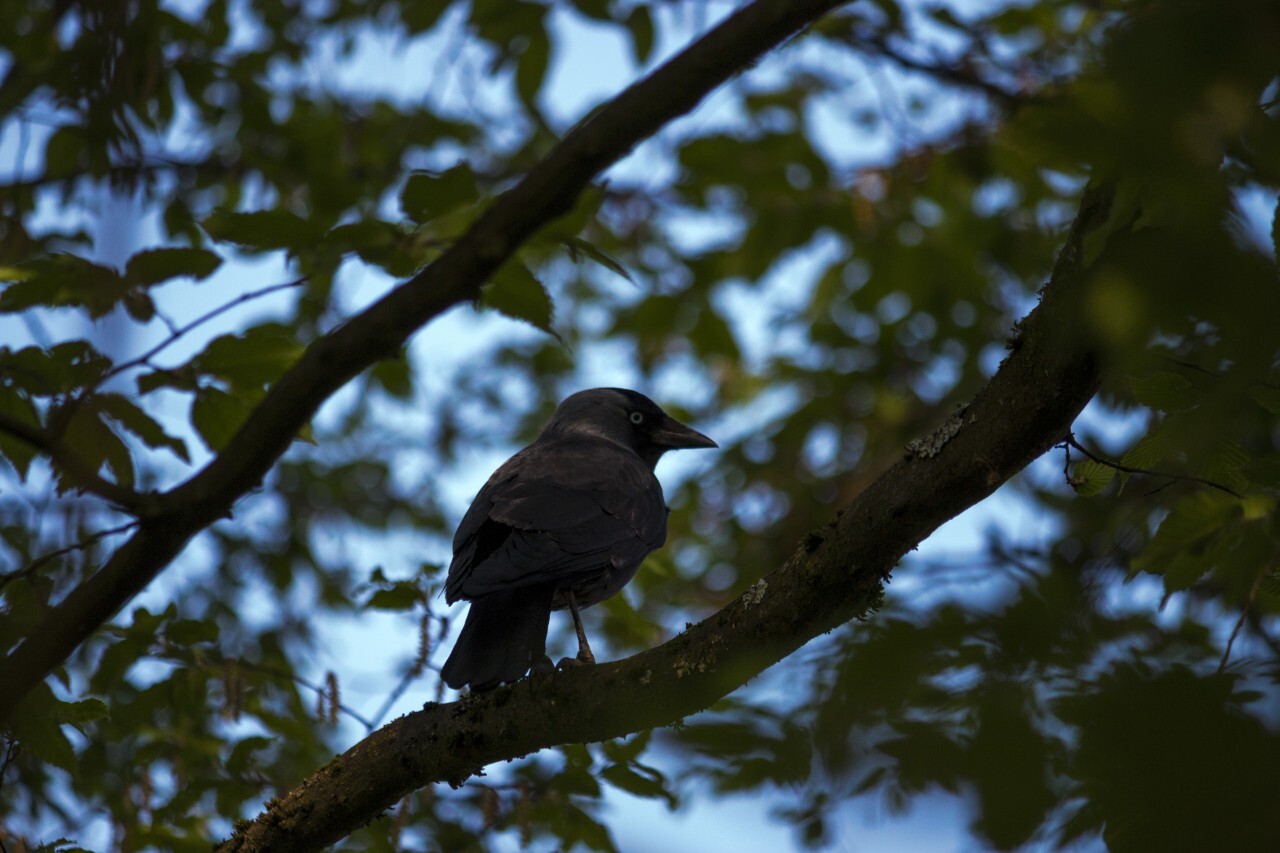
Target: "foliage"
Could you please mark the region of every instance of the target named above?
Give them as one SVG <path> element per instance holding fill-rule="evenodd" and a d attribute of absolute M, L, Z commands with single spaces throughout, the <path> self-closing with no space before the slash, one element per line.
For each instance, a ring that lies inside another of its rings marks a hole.
<path fill-rule="evenodd" d="M 809 645 L 782 693 L 754 684 L 680 728 L 595 746 L 567 745 L 455 790 L 423 790 L 349 841 L 353 849 L 454 848 L 507 835 L 553 848 L 619 849 L 601 800 L 607 788 L 677 807 L 705 791 L 764 793 L 807 845 L 833 842 L 835 814 L 873 795 L 899 806 L 935 787 L 972 797 L 972 835 L 991 848 L 1101 840 L 1114 849 L 1274 849 L 1280 841 L 1275 704 L 1280 669 L 1280 369 L 1278 15 L 1266 0 L 1141 4 L 1052 0 L 971 10 L 880 0 L 835 13 L 720 92 L 708 114 L 669 127 L 523 246 L 486 284 L 472 314 L 443 319 L 336 395 L 232 517 L 210 526 L 147 595 L 94 634 L 14 715 L 0 788 L 0 839 L 28 844 L 203 850 L 386 717 L 343 701 L 343 680 L 311 665 L 330 619 L 399 619 L 405 644 L 373 654 L 399 695 L 441 698 L 434 673 L 450 627 L 437 594 L 457 506 L 448 499 L 480 450 L 501 453 L 529 438 L 560 396 L 601 381 L 648 389 L 720 440 L 718 460 L 673 491 L 669 543 L 596 623 L 616 657 L 652 645 L 742 592 L 989 377 L 1050 270 L 1086 182 L 1114 189 L 1111 217 L 1085 240 L 1087 305 L 1072 333 L 1098 342 L 1107 380 L 1073 439 L 1006 489 L 1000 500 L 1054 530 L 1044 542 L 1020 542 L 1012 525 L 993 530 L 981 553 L 905 561 L 884 612 Z M 179 484 L 219 452 L 306 346 L 442 253 L 587 110 L 562 118 L 555 69 L 594 38 L 625 44 L 632 73 L 705 27 L 700 4 L 608 1 L 403 3 L 8 3 L 0 85 L 0 229 L 0 453 L 6 464 L 0 500 L 0 649 L 11 651 L 54 603 L 105 563 L 152 492 Z M 112 195 L 135 197 L 145 248 L 118 257 L 82 230 Z M 316 69 L 357 67 L 372 45 L 386 45 L 408 87 L 377 90 Z M 102 839 L 78 837 L 91 811 Z"/>

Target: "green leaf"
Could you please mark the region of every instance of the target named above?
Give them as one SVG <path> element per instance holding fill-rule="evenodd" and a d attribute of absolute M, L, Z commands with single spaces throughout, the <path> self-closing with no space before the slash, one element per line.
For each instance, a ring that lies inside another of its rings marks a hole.
<path fill-rule="evenodd" d="M 126 265 L 124 277 L 131 284 L 149 286 L 180 277 L 191 277 L 199 280 L 208 277 L 221 265 L 222 259 L 217 253 L 201 248 L 175 247 L 164 247 L 142 251 L 130 258 Z"/>
<path fill-rule="evenodd" d="M 478 196 L 475 179 L 469 165 L 465 161 L 441 173 L 416 172 L 408 178 L 400 196 L 401 207 L 407 217 L 418 223 L 425 223 L 475 201 Z"/>
<path fill-rule="evenodd" d="M 217 211 L 205 219 L 201 226 L 215 240 L 232 242 L 248 248 L 265 251 L 282 249 L 295 250 L 306 248 L 319 241 L 322 236 L 305 220 L 293 213 L 283 210 L 268 210 L 243 213 Z"/>
<path fill-rule="evenodd" d="M 1252 388 L 1249 395 L 1262 407 L 1273 414 L 1280 415 L 1280 388 L 1264 385 L 1257 385 Z"/>
<path fill-rule="evenodd" d="M 0 346 L 0 377 L 9 377 L 32 397 L 49 397 L 63 395 L 95 382 L 111 367 L 110 361 L 85 340 L 63 342 L 47 349 L 31 346 L 15 352 Z"/>
<path fill-rule="evenodd" d="M 45 168 L 50 176 L 67 176 L 83 169 L 82 161 L 85 152 L 88 147 L 83 129 L 74 125 L 66 125 L 56 130 L 49 138 L 45 145 Z"/>
<path fill-rule="evenodd" d="M 71 773 L 76 772 L 76 759 L 74 749 L 56 718 L 56 706 L 61 704 L 47 684 L 41 683 L 31 690 L 18 706 L 7 725 L 12 736 L 19 741 L 23 748 L 39 760 Z"/>
<path fill-rule="evenodd" d="M 12 387 L 0 385 L 0 411 L 31 427 L 41 428 L 38 412 L 32 402 Z M 34 447 L 0 429 L 0 453 L 14 468 L 21 480 L 25 481 L 32 462 L 37 454 Z"/>
<path fill-rule="evenodd" d="M 582 255 L 622 277 L 632 284 L 637 283 L 628 270 L 617 260 L 587 240 L 577 237 L 566 237 L 561 240 L 575 263 L 579 261 L 579 255 Z"/>
<path fill-rule="evenodd" d="M 529 43 L 517 60 L 515 76 L 515 88 L 522 102 L 531 108 L 535 107 L 536 99 L 543 82 L 549 62 L 550 50 L 550 42 L 545 31 L 541 27 L 529 34 Z"/>
<path fill-rule="evenodd" d="M 502 266 L 483 289 L 479 302 L 482 307 L 490 308 L 515 319 L 521 320 L 561 340 L 553 327 L 554 305 L 546 290 L 524 263 L 517 259 L 512 259 Z"/>
<path fill-rule="evenodd" d="M 1142 404 L 1159 411 L 1170 412 L 1187 409 L 1195 403 L 1191 393 L 1192 385 L 1184 376 L 1171 372 L 1156 372 L 1144 377 L 1130 377 L 1130 386 L 1135 398 Z"/>
<path fill-rule="evenodd" d="M 625 24 L 631 35 L 633 57 L 638 65 L 642 66 L 646 64 L 652 55 L 655 44 L 655 29 L 650 11 L 647 6 L 637 5 L 627 17 Z"/>
<path fill-rule="evenodd" d="M 412 610 L 422 599 L 422 593 L 417 584 L 411 581 L 401 581 L 390 587 L 375 591 L 365 603 L 366 608 L 396 611 Z"/>
<path fill-rule="evenodd" d="M 226 381 L 234 388 L 260 388 L 275 380 L 298 359 L 304 348 L 295 338 L 290 328 L 280 324 L 270 323 L 253 327 L 239 335 L 223 335 L 211 341 L 202 353 L 191 360 L 191 367 L 198 373 L 217 377 Z"/>
<path fill-rule="evenodd" d="M 370 376 L 373 381 L 390 395 L 398 399 L 406 400 L 412 398 L 414 386 L 412 366 L 408 358 L 403 356 L 381 360 L 370 370 Z"/>
<path fill-rule="evenodd" d="M 164 630 L 165 636 L 174 643 L 188 647 L 204 643 L 211 643 L 217 640 L 219 632 L 218 623 L 210 619 L 206 620 L 188 619 L 177 619 L 169 623 Z"/>
<path fill-rule="evenodd" d="M 56 701 L 52 711 L 52 717 L 57 723 L 77 725 L 108 717 L 110 713 L 106 703 L 98 699 L 90 698 L 75 702 L 66 702 Z"/>
<path fill-rule="evenodd" d="M 423 259 L 420 252 L 415 250 L 410 236 L 398 225 L 378 219 L 364 219 L 336 227 L 326 236 L 326 242 L 342 251 L 353 251 L 364 261 L 379 266 L 395 277 L 408 277 L 421 266 Z"/>
<path fill-rule="evenodd" d="M 671 810 L 675 808 L 678 802 L 674 794 L 665 788 L 665 780 L 661 773 L 653 768 L 637 763 L 626 764 L 616 763 L 604 767 L 600 772 L 600 776 L 611 785 L 639 797 L 664 799 Z"/>
<path fill-rule="evenodd" d="M 105 464 L 116 483 L 127 488 L 132 488 L 135 474 L 132 457 L 126 444 L 106 423 L 98 406 L 97 397 L 76 403 L 62 429 L 60 437 L 62 443 L 73 450 L 92 472 L 98 473 Z M 59 469 L 59 491 L 64 492 L 82 486 L 72 475 Z"/>
<path fill-rule="evenodd" d="M 243 393 L 233 395 L 216 388 L 203 388 L 196 393 L 191 406 L 191 422 L 209 449 L 215 452 L 221 450 L 244 422 L 252 408 L 252 404 Z"/>
<path fill-rule="evenodd" d="M 1070 482 L 1076 493 L 1083 497 L 1091 497 L 1100 493 L 1114 478 L 1117 472 L 1114 467 L 1090 460 L 1085 460 L 1075 466 Z"/>
<path fill-rule="evenodd" d="M 1241 520 L 1243 513 L 1238 499 L 1214 490 L 1202 490 L 1186 496 L 1179 500 L 1161 523 L 1153 537 L 1131 563 L 1132 573 L 1146 572 L 1165 576 L 1167 589 L 1186 589 L 1215 565 L 1209 550 L 1231 525 Z"/>
<path fill-rule="evenodd" d="M 84 308 L 95 319 L 108 313 L 129 291 L 130 285 L 113 269 L 71 254 L 60 254 L 52 257 L 35 260 L 15 269 L 9 266 L 7 276 L 10 282 L 0 294 L 0 313 L 14 313 L 38 306 Z"/>
<path fill-rule="evenodd" d="M 97 395 L 96 401 L 103 413 L 139 438 L 147 447 L 168 449 L 185 462 L 191 462 L 186 443 L 181 439 L 168 434 L 163 427 L 131 401 L 119 394 L 109 393 Z"/>
<path fill-rule="evenodd" d="M 699 354 L 704 357 L 721 357 L 735 361 L 740 358 L 740 351 L 728 322 L 709 304 L 699 312 L 693 328 L 689 332 L 689 340 Z"/>
<path fill-rule="evenodd" d="M 1176 444 L 1176 429 L 1170 428 L 1167 420 L 1154 426 L 1147 435 L 1141 439 L 1122 456 L 1121 461 L 1122 465 L 1129 468 L 1150 469 L 1168 457 L 1173 451 Z"/>

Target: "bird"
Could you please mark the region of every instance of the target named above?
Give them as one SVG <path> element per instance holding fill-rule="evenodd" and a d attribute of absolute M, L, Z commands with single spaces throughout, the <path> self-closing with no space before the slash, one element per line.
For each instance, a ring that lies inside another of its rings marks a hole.
<path fill-rule="evenodd" d="M 622 388 L 597 388 L 576 392 L 562 401 L 533 442 L 500 466 L 482 487 L 458 525 L 444 591 L 447 604 L 469 600 L 466 620 L 440 675 L 449 687 L 481 692 L 524 677 L 530 670 L 546 673 L 554 670 L 544 650 L 551 610 L 570 609 L 580 647 L 576 658 L 561 660 L 560 667 L 595 663 L 578 611 L 615 595 L 632 579 L 646 556 L 665 543 L 668 510 L 654 470 L 659 459 L 669 450 L 718 447 L 710 438 L 674 419 L 644 394 Z"/>

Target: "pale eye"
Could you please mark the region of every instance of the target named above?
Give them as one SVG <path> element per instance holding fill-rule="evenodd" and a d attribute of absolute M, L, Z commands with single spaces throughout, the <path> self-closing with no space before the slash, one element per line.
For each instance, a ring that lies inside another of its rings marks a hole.
<path fill-rule="evenodd" d="M 640 412 L 636 411 L 631 413 L 629 417 L 630 421 L 634 424 L 641 424 L 644 420 L 644 415 Z"/>

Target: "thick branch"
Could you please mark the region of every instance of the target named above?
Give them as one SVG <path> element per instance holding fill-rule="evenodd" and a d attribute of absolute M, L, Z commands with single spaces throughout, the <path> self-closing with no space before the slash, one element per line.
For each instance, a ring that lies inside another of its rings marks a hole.
<path fill-rule="evenodd" d="M 571 132 L 513 188 L 502 195 L 444 255 L 349 322 L 310 345 L 298 362 L 275 384 L 224 450 L 192 478 L 162 497 L 167 515 L 147 520 L 99 572 L 72 591 L 0 665 L 0 725 L 21 698 L 161 571 L 197 532 L 229 512 L 235 501 L 259 482 L 322 403 L 349 380 L 382 358 L 397 352 L 413 332 L 454 305 L 476 298 L 485 279 L 537 230 L 569 210 L 593 178 L 671 120 L 691 110 L 710 91 L 823 14 L 842 4 L 843 0 L 758 0 L 725 20 L 688 49 L 628 89 Z"/>
<path fill-rule="evenodd" d="M 794 556 L 727 607 L 662 646 L 622 661 L 525 680 L 467 701 L 429 706 L 391 722 L 325 766 L 221 845 L 220 851 L 311 851 L 331 843 L 377 817 L 411 790 L 443 780 L 456 786 L 488 764 L 519 757 L 555 744 L 598 741 L 668 724 L 702 710 L 818 635 L 865 613 L 878 602 L 883 581 L 901 558 L 943 523 L 979 501 L 1060 440 L 1099 385 L 1098 360 L 1080 337 L 1083 328 L 1072 300 L 1080 277 L 1080 238 L 1087 227 L 1106 219 L 1105 198 L 1089 193 L 1039 305 L 1020 325 L 1013 353 L 968 407 L 875 481 L 821 529 L 810 534 Z"/>

